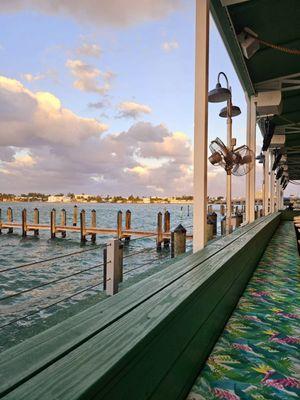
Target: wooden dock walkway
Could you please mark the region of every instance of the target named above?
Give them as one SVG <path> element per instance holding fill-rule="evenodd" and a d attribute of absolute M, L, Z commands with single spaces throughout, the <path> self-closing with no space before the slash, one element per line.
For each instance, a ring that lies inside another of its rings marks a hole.
<path fill-rule="evenodd" d="M 87 236 L 90 236 L 92 242 L 96 242 L 96 235 L 104 235 L 115 236 L 121 239 L 130 240 L 131 236 L 143 238 L 156 237 L 157 248 L 161 248 L 162 244 L 169 244 L 172 234 L 170 224 L 170 213 L 165 210 L 164 216 L 160 211 L 157 215 L 156 231 L 152 231 L 131 229 L 131 211 L 127 209 L 125 217 L 125 227 L 123 224 L 122 212 L 118 210 L 116 228 L 96 227 L 96 211 L 92 209 L 91 213 L 90 226 L 86 225 L 86 211 L 82 210 L 79 214 L 79 225 L 78 222 L 78 211 L 77 206 L 74 206 L 72 219 L 73 225 L 67 225 L 67 215 L 66 210 L 62 209 L 60 213 L 60 222 L 57 223 L 56 209 L 52 209 L 50 213 L 50 224 L 43 224 L 39 222 L 39 211 L 36 207 L 33 212 L 33 223 L 29 223 L 27 219 L 27 209 L 22 209 L 22 222 L 17 222 L 13 220 L 13 211 L 10 206 L 7 210 L 7 221 L 2 221 L 0 209 L 0 234 L 3 230 L 7 230 L 7 233 L 12 233 L 16 229 L 22 230 L 22 236 L 26 237 L 29 232 L 33 232 L 34 236 L 38 236 L 40 230 L 49 231 L 51 239 L 55 238 L 57 234 L 61 234 L 61 237 L 65 238 L 68 232 L 80 233 L 81 243 L 87 242 Z M 193 235 L 186 235 L 186 239 L 192 239 Z"/>

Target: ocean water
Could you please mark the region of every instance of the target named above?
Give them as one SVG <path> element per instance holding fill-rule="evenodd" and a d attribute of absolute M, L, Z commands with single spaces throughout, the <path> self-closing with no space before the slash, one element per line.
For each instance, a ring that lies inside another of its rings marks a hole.
<path fill-rule="evenodd" d="M 67 232 L 67 238 L 58 237 L 51 240 L 49 231 L 40 231 L 39 237 L 34 237 L 31 231 L 26 238 L 21 238 L 21 229 L 17 229 L 11 234 L 7 234 L 5 229 L 0 236 L 0 350 L 5 349 L 35 334 L 96 303 L 106 297 L 103 291 L 103 247 L 109 237 L 97 235 L 96 246 L 90 242 L 81 245 L 79 234 Z M 171 230 L 180 223 L 187 228 L 188 233 L 192 232 L 193 207 L 188 205 L 144 204 L 78 204 L 78 216 L 81 209 L 86 209 L 86 222 L 88 227 L 90 220 L 91 210 L 95 209 L 97 213 L 97 227 L 116 228 L 117 211 L 123 211 L 123 227 L 127 208 L 132 212 L 131 223 L 132 229 L 156 231 L 157 212 L 168 210 L 171 215 Z M 155 237 L 133 240 L 124 249 L 124 281 L 120 286 L 120 290 L 143 278 L 160 270 L 173 261 L 168 250 L 156 252 Z M 12 206 L 14 221 L 20 222 L 22 209 L 26 207 L 28 222 L 32 222 L 34 207 L 40 210 L 40 223 L 49 224 L 51 208 L 56 208 L 58 224 L 60 219 L 60 211 L 63 207 L 67 212 L 67 225 L 72 225 L 73 204 L 33 203 L 1 203 L 2 220 L 6 221 L 7 207 Z M 51 261 L 42 262 L 43 260 L 69 254 L 74 252 L 81 253 Z M 90 268 L 89 270 L 51 284 L 49 282 Z M 38 263 L 21 268 L 13 269 L 34 262 Z M 188 241 L 188 250 L 191 250 L 191 241 Z M 32 289 L 42 284 L 40 288 Z M 26 291 L 20 295 L 15 294 Z"/>

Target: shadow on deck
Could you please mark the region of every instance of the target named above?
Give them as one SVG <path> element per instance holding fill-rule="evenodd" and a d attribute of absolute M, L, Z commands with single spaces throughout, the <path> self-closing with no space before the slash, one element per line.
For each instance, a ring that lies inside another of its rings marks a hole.
<path fill-rule="evenodd" d="M 299 288 L 299 271 L 300 261 L 297 250 L 294 229 L 292 222 L 282 221 L 267 247 L 252 278 L 199 376 L 196 381 L 188 397 L 189 400 L 237 399 L 294 399 L 300 396 L 300 384 L 299 380 L 300 369 L 299 356 L 300 352 L 299 325 L 299 311 L 300 307 Z"/>

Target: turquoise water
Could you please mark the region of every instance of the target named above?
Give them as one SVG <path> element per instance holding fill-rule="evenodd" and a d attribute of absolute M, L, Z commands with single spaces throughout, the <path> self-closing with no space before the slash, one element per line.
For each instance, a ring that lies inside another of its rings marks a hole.
<path fill-rule="evenodd" d="M 50 231 L 40 231 L 40 236 L 36 239 L 31 232 L 26 238 L 22 238 L 19 228 L 12 234 L 6 234 L 7 230 L 3 230 L 0 240 L 0 271 L 36 261 L 42 260 L 91 248 L 91 251 L 56 260 L 33 265 L 0 273 L 0 298 L 7 297 L 21 291 L 29 289 L 100 264 L 100 266 L 91 270 L 8 299 L 0 300 L 0 349 L 4 349 L 80 311 L 106 297 L 102 286 L 103 274 L 103 249 L 101 245 L 106 243 L 108 236 L 97 235 L 97 242 L 94 246 L 90 241 L 84 245 L 80 244 L 79 233 L 68 233 L 66 238 L 50 239 Z M 163 212 L 167 209 L 171 214 L 171 230 L 181 223 L 191 232 L 192 220 L 192 205 L 188 214 L 188 205 L 142 204 L 78 204 L 78 215 L 81 209 L 86 209 L 86 221 L 89 226 L 91 209 L 95 209 L 97 213 L 97 227 L 115 228 L 117 213 L 120 209 L 123 213 L 123 222 L 127 208 L 132 212 L 132 229 L 155 231 L 157 214 L 159 211 Z M 133 240 L 124 249 L 124 255 L 130 255 L 145 249 L 145 252 L 124 259 L 124 281 L 121 285 L 121 289 L 161 269 L 170 262 L 169 250 L 155 251 L 155 238 L 142 239 Z M 55 208 L 57 212 L 57 223 L 60 219 L 60 211 L 63 207 L 67 212 L 67 225 L 72 225 L 73 204 L 29 203 L 2 203 L 0 207 L 2 211 L 2 220 L 6 221 L 6 211 L 9 206 L 13 207 L 14 221 L 20 222 L 22 209 L 26 207 L 28 223 L 33 220 L 33 211 L 36 206 L 40 212 L 40 223 L 49 224 L 51 208 Z M 73 297 L 63 301 L 68 296 Z M 52 306 L 57 301 L 61 303 Z M 191 248 L 190 240 L 187 245 Z"/>

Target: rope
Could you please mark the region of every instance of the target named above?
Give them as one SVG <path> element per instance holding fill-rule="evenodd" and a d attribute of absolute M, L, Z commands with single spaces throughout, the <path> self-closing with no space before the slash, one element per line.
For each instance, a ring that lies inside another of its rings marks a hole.
<path fill-rule="evenodd" d="M 252 34 L 247 29 L 246 33 L 250 36 L 257 40 L 260 43 L 266 46 L 285 53 L 293 55 L 300 55 L 300 50 L 298 49 L 291 49 L 284 46 L 277 45 L 273 43 L 263 40 Z"/>
<path fill-rule="evenodd" d="M 24 316 L 13 320 L 1 326 L 0 325 L 0 329 L 4 329 L 3 328 L 13 324 L 27 318 L 39 313 L 40 312 L 50 308 L 51 307 L 61 303 L 74 297 L 80 294 L 97 286 L 102 285 L 100 284 L 104 282 L 102 281 L 94 285 L 92 285 L 82 290 L 60 300 L 40 309 L 28 314 Z"/>
<path fill-rule="evenodd" d="M 24 264 L 14 267 L 0 270 L 0 273 L 27 267 L 47 262 L 52 261 L 66 257 L 68 257 L 79 254 L 94 250 L 99 248 L 100 247 L 105 247 L 106 245 L 107 244 L 102 244 L 95 247 L 89 249 L 78 251 L 55 257 L 47 259 L 37 261 L 30 263 Z"/>
<path fill-rule="evenodd" d="M 24 291 L 17 292 L 13 294 L 0 298 L 0 302 L 1 301 L 16 297 L 20 295 L 24 294 L 37 289 L 47 286 L 51 284 L 54 284 L 68 278 L 81 274 L 88 271 L 92 270 L 101 266 L 103 266 L 103 262 L 102 264 L 97 265 L 77 272 L 54 280 L 50 281 L 44 283 L 28 289 L 22 290 Z"/>

